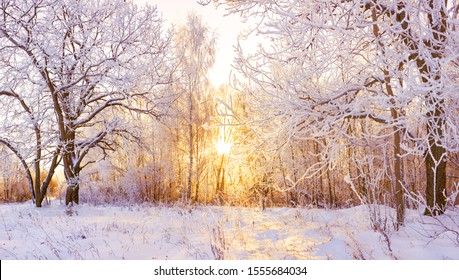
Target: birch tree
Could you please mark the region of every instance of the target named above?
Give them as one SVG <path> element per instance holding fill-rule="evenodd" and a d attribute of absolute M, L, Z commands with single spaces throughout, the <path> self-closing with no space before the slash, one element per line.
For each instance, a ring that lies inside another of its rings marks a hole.
<path fill-rule="evenodd" d="M 114 148 L 115 135 L 136 139 L 117 112 L 133 110 L 153 115 L 158 114 L 158 107 L 162 101 L 162 96 L 156 94 L 155 87 L 169 81 L 170 73 L 166 58 L 170 37 L 162 28 L 162 22 L 155 7 L 148 6 L 140 8 L 133 4 L 121 1 L 34 0 L 30 1 L 3 1 L 1 5 L 2 15 L 0 26 L 2 57 L 11 56 L 15 57 L 15 63 L 8 67 L 26 73 L 28 78 L 23 88 L 39 85 L 53 112 L 53 127 L 57 134 L 56 152 L 62 159 L 67 186 L 66 204 L 77 203 L 81 169 L 93 162 L 84 160 L 92 150 L 98 149 L 102 156 Z"/>
<path fill-rule="evenodd" d="M 204 164 L 201 159 L 205 160 L 205 156 L 199 155 L 204 152 L 206 132 L 202 125 L 209 121 L 210 114 L 208 103 L 211 100 L 209 94 L 209 82 L 207 78 L 207 73 L 214 63 L 215 59 L 215 45 L 216 37 L 202 21 L 202 20 L 197 14 L 189 14 L 184 25 L 177 29 L 175 40 L 175 44 L 176 56 L 179 58 L 180 62 L 176 76 L 176 85 L 175 90 L 178 97 L 177 100 L 176 115 L 186 127 L 186 133 L 185 137 L 187 144 L 186 148 L 188 159 L 187 167 L 186 198 L 190 202 L 194 184 L 195 198 L 196 200 L 199 192 L 200 173 L 200 166 Z"/>

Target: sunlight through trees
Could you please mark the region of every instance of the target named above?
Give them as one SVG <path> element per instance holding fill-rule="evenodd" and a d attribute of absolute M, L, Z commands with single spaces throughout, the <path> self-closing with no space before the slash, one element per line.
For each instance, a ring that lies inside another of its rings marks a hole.
<path fill-rule="evenodd" d="M 218 55 L 217 40 L 220 35 L 198 15 L 190 12 L 182 24 L 167 26 L 155 6 L 138 6 L 131 1 L 17 0 L 0 3 L 0 110 L 4 112 L 0 121 L 0 183 L 5 201 L 33 199 L 36 206 L 41 206 L 53 183 L 62 182 L 53 195 L 63 197 L 66 203 L 170 203 L 255 206 L 263 209 L 274 206 L 338 208 L 363 204 L 369 208 L 382 204 L 396 209 L 396 217 L 391 217 L 395 228 L 404 226 L 406 208 L 423 208 L 426 215 L 440 215 L 453 203 L 458 191 L 459 165 L 458 72 L 459 64 L 458 7 L 455 1 L 307 1 L 207 0 L 200 3 L 222 8 L 247 20 L 247 28 L 234 45 L 237 55 L 231 84 L 215 88 L 207 78 Z M 251 40 L 259 40 L 256 50 L 247 47 Z"/>

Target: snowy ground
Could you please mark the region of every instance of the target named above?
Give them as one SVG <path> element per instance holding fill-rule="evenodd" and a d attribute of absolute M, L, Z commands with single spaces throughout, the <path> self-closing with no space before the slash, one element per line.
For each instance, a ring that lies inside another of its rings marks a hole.
<path fill-rule="evenodd" d="M 263 211 L 259 209 L 216 207 L 199 207 L 193 208 L 136 206 L 126 207 L 79 205 L 69 211 L 57 201 L 53 201 L 52 205 L 37 209 L 31 203 L 0 205 L 0 259 L 188 259 L 381 259 L 459 259 L 459 208 L 453 209 L 439 219 L 420 216 L 416 211 L 408 211 L 406 226 L 398 232 L 391 230 L 376 232 L 370 229 L 368 208 L 363 206 L 340 210 L 274 208 Z M 384 225 L 385 217 L 392 216 L 392 209 L 376 207 L 381 215 L 380 224 Z M 391 222 L 387 220 L 388 227 Z"/>

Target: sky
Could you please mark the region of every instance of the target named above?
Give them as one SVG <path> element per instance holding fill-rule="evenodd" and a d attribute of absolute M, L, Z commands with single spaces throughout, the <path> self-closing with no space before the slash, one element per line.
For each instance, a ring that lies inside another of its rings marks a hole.
<path fill-rule="evenodd" d="M 209 74 L 209 78 L 216 87 L 229 82 L 231 68 L 235 55 L 233 47 L 236 44 L 238 33 L 244 29 L 244 25 L 241 21 L 239 15 L 227 15 L 222 6 L 217 10 L 213 4 L 205 6 L 198 4 L 196 0 L 134 0 L 140 4 L 145 2 L 153 5 L 157 5 L 158 10 L 169 23 L 178 24 L 184 23 L 188 12 L 194 12 L 201 15 L 204 23 L 208 25 L 210 29 L 216 31 L 218 38 L 216 49 L 217 53 L 215 65 Z"/>

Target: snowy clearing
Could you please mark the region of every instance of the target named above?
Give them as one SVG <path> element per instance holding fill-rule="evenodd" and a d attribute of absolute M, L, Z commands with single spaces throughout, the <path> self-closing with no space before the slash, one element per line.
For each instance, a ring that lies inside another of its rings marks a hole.
<path fill-rule="evenodd" d="M 263 210 L 252 208 L 210 207 L 163 207 L 141 206 L 122 207 L 81 205 L 70 210 L 53 200 L 52 205 L 41 208 L 34 208 L 32 203 L 0 205 L 0 259 L 132 259 L 137 260 L 162 259 L 310 259 L 459 259 L 459 208 L 451 209 L 439 219 L 421 216 L 415 211 L 408 211 L 406 225 L 398 232 L 389 229 L 386 235 L 371 230 L 367 208 L 363 206 L 340 210 L 277 208 Z M 375 209 L 388 216 L 393 215 L 393 210 L 378 205 Z"/>

